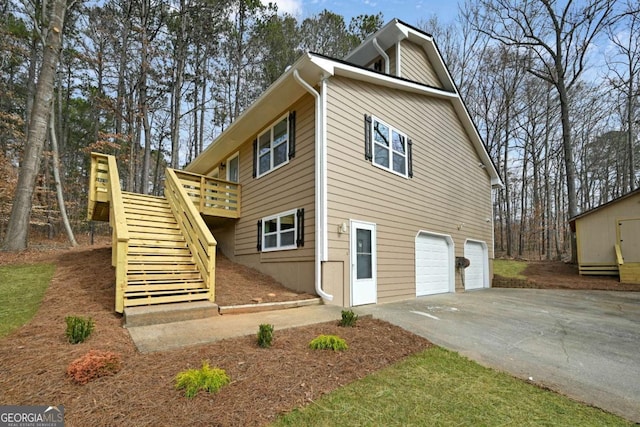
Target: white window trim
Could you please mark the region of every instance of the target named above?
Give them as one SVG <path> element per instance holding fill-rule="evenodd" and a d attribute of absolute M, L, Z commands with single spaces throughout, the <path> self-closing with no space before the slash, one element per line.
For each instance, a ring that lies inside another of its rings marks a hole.
<path fill-rule="evenodd" d="M 292 210 L 276 214 L 262 219 L 261 241 L 262 245 L 262 252 L 270 252 L 284 250 L 292 250 L 298 248 L 296 240 L 298 235 L 298 222 L 297 209 Z M 292 245 L 282 246 L 281 243 L 280 217 L 293 215 L 294 219 L 294 228 L 290 230 L 287 230 L 287 232 L 293 231 L 294 237 Z M 277 231 L 274 233 L 270 233 L 277 235 L 277 247 L 266 248 L 266 239 L 265 222 L 269 221 L 277 218 Z"/>
<path fill-rule="evenodd" d="M 405 133 L 390 125 L 374 116 L 371 116 L 371 161 L 373 165 L 387 171 L 409 180 L 409 170 L 408 153 L 409 149 L 408 144 L 409 138 Z M 377 121 L 389 129 L 391 137 L 389 141 L 389 145 L 388 149 L 389 155 L 389 166 L 387 167 L 376 162 L 375 150 L 377 145 L 383 147 L 375 141 L 375 125 Z M 404 174 L 398 172 L 393 169 L 393 152 L 394 154 L 392 136 L 394 131 L 403 137 L 405 141 L 405 151 L 404 156 L 405 170 Z"/>
<path fill-rule="evenodd" d="M 256 158 L 256 178 L 259 178 L 268 174 L 284 166 L 289 163 L 290 138 L 289 131 L 289 111 L 273 122 L 257 136 L 257 145 L 255 154 Z M 287 148 L 286 153 L 286 160 L 282 163 L 274 167 L 273 164 L 273 155 L 274 151 L 273 140 L 273 133 L 275 126 L 285 119 L 286 121 L 286 131 L 287 135 L 286 144 Z M 260 138 L 269 131 L 270 133 L 270 168 L 266 171 L 260 174 Z"/>
<path fill-rule="evenodd" d="M 236 152 L 230 156 L 226 159 L 225 166 L 226 164 L 225 171 L 225 179 L 228 181 L 232 182 L 229 175 L 230 173 L 230 169 L 229 165 L 231 160 L 238 158 L 239 162 L 239 152 Z M 239 164 L 238 162 L 238 180 L 238 184 L 240 180 L 240 175 Z"/>

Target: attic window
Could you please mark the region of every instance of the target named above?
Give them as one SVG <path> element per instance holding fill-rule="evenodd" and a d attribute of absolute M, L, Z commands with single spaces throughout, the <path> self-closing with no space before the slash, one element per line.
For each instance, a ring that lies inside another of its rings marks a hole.
<path fill-rule="evenodd" d="M 412 177 L 412 142 L 405 134 L 380 120 L 374 117 L 365 115 L 365 158 L 372 161 L 374 165 L 404 177 Z"/>

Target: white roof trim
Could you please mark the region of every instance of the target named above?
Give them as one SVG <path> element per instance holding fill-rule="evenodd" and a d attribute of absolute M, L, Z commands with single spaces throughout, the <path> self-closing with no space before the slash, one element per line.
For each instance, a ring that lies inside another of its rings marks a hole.
<path fill-rule="evenodd" d="M 400 40 L 409 39 L 413 42 L 422 45 L 437 73 L 446 88 L 441 89 L 384 74 L 308 52 L 302 56 L 218 137 L 195 159 L 186 167 L 187 171 L 204 174 L 208 173 L 218 165 L 213 162 L 226 157 L 241 144 L 256 134 L 263 128 L 278 114 L 306 93 L 293 77 L 293 73 L 296 69 L 300 76 L 312 86 L 319 84 L 323 79 L 333 76 L 341 76 L 399 90 L 450 100 L 459 118 L 490 177 L 492 187 L 502 187 L 503 184 L 467 109 L 457 91 L 452 78 L 445 65 L 432 37 L 405 25 L 397 20 L 393 20 L 377 33 L 371 36 L 358 48 L 348 55 L 347 59 L 359 57 L 361 60 L 366 54 L 367 45 L 372 46 L 370 42 L 375 36 L 383 48 L 387 44 L 387 48 Z"/>

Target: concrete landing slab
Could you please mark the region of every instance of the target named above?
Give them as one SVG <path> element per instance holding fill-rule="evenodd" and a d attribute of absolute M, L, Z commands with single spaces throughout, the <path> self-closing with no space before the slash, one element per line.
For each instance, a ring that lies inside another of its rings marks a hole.
<path fill-rule="evenodd" d="M 208 318 L 144 326 L 137 326 L 127 328 L 138 350 L 143 353 L 161 351 L 213 342 L 228 338 L 257 334 L 259 325 L 264 323 L 273 324 L 276 332 L 280 329 L 285 329 L 341 319 L 342 307 L 325 305 L 314 305 L 274 311 L 240 314 L 229 314 Z"/>
<path fill-rule="evenodd" d="M 199 319 L 218 316 L 218 305 L 209 301 L 197 301 L 193 302 L 188 302 L 132 307 L 125 308 L 124 313 L 124 323 L 127 328 L 134 327 Z"/>

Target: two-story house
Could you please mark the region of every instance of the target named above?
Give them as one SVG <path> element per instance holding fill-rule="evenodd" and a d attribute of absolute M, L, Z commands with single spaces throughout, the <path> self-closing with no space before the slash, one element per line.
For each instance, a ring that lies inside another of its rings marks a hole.
<path fill-rule="evenodd" d="M 212 219 L 207 222 L 217 242 L 217 249 L 232 260 L 267 273 L 291 289 L 319 294 L 326 302 L 346 307 L 406 299 L 424 295 L 487 287 L 491 285 L 493 250 L 492 189 L 502 185 L 498 174 L 431 36 L 398 20 L 392 20 L 342 61 L 309 52 L 301 57 L 185 169 L 190 172 L 235 182 L 242 185 L 242 214 L 240 218 Z"/>

